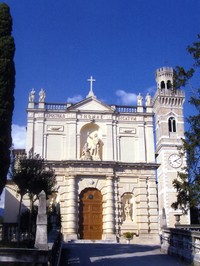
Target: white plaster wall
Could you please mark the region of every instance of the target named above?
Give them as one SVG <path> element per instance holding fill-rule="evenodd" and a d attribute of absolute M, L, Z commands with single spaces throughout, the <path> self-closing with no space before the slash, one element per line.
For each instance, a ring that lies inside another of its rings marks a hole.
<path fill-rule="evenodd" d="M 100 102 L 96 103 L 91 101 L 89 105 L 87 103 L 83 108 L 79 107 L 79 112 L 55 113 L 44 112 L 46 110 L 33 110 L 29 109 L 28 115 L 27 134 L 27 151 L 33 146 L 35 151 L 48 160 L 78 160 L 80 159 L 83 146 L 86 140 L 86 130 L 83 134 L 82 130 L 86 125 L 88 130 L 92 132 L 94 126 L 103 142 L 102 151 L 102 161 L 115 161 L 139 163 L 144 162 L 155 162 L 154 154 L 153 117 L 148 114 L 147 116 L 143 113 L 139 115 L 137 113 L 119 114 L 106 114 L 109 110 L 102 105 L 102 113 L 100 106 Z M 86 110 L 87 106 L 94 109 L 92 111 Z"/>
<path fill-rule="evenodd" d="M 63 141 L 62 135 L 53 134 L 49 134 L 47 135 L 46 146 L 46 159 L 49 160 L 60 160 L 62 159 Z"/>

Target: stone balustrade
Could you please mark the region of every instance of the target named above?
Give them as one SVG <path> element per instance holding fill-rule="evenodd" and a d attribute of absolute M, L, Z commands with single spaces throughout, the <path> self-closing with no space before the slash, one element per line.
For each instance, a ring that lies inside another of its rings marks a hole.
<path fill-rule="evenodd" d="M 186 226 L 184 229 L 171 228 L 167 228 L 162 230 L 161 243 L 161 250 L 165 253 L 172 255 L 176 255 L 187 261 L 192 262 L 193 262 L 193 265 L 200 265 L 200 232 L 188 230 L 186 230 Z"/>

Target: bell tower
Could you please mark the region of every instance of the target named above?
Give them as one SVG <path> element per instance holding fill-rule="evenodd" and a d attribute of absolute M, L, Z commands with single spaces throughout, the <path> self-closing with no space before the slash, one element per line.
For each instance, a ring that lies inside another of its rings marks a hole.
<path fill-rule="evenodd" d="M 171 205 L 176 199 L 176 192 L 172 184 L 173 180 L 177 178 L 177 174 L 186 163 L 184 159 L 180 157 L 178 149 L 182 144 L 181 140 L 184 136 L 184 125 L 183 106 L 185 98 L 185 94 L 183 90 L 173 88 L 173 68 L 169 67 L 164 67 L 156 70 L 156 75 L 157 89 L 153 99 L 153 108 L 155 116 L 156 146 L 157 163 L 160 164 L 157 172 L 158 188 L 159 212 L 160 226 L 174 227 L 176 221 L 174 215 L 181 214 L 181 210 L 174 210 Z M 190 223 L 189 215 L 182 216 L 180 221 L 182 224 L 186 224 Z"/>

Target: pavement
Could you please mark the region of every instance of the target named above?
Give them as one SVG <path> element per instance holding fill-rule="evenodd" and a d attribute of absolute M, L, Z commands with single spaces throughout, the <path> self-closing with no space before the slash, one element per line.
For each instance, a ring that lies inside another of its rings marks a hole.
<path fill-rule="evenodd" d="M 118 243 L 114 244 L 102 243 L 104 244 L 94 243 L 90 244 L 86 243 L 68 243 L 63 245 L 62 253 L 61 257 L 60 266 L 68 265 L 75 266 L 77 265 L 80 266 L 96 265 L 101 266 L 151 266 L 181 266 L 192 265 L 182 260 L 177 257 L 171 256 L 164 254 L 160 251 L 160 246 L 156 245 L 149 245 L 127 244 L 120 244 Z"/>

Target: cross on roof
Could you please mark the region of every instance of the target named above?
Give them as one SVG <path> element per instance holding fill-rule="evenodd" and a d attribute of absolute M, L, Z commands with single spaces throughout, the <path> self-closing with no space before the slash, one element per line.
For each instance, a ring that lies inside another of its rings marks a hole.
<path fill-rule="evenodd" d="M 88 95 L 87 96 L 87 97 L 91 97 L 92 95 L 92 97 L 96 97 L 93 92 L 93 82 L 97 81 L 91 76 L 90 77 L 88 80 L 90 83 L 90 90 Z"/>
<path fill-rule="evenodd" d="M 88 80 L 90 83 L 90 91 L 92 91 L 93 87 L 93 82 L 97 81 L 94 79 L 93 78 L 91 75 L 90 78 Z"/>

